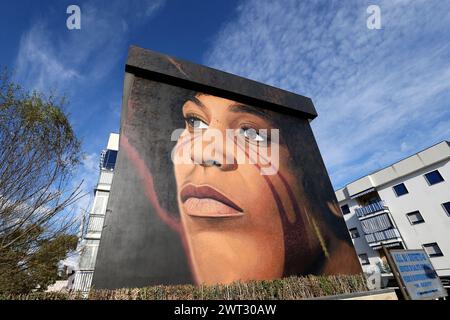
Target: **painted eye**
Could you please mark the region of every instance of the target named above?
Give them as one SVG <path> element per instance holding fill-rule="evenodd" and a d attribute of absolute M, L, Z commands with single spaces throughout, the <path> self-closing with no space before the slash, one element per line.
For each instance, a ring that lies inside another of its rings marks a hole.
<path fill-rule="evenodd" d="M 240 131 L 246 138 L 253 142 L 263 142 L 267 140 L 267 138 L 257 132 L 257 130 L 253 128 L 241 128 Z"/>
<path fill-rule="evenodd" d="M 190 116 L 185 119 L 185 120 L 190 127 L 196 129 L 206 129 L 208 128 L 208 124 L 196 117 Z"/>

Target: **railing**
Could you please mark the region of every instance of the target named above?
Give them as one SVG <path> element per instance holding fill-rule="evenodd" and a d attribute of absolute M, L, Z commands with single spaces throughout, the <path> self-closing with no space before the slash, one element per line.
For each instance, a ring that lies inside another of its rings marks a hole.
<path fill-rule="evenodd" d="M 92 279 L 94 271 L 76 271 L 73 289 L 74 289 L 74 291 L 88 292 L 90 289 L 92 281 Z"/>
<path fill-rule="evenodd" d="M 390 218 L 388 213 L 383 213 L 378 215 L 364 219 L 361 219 L 360 222 L 363 230 L 365 234 L 371 234 L 394 228 L 394 226 L 391 219 Z"/>
<path fill-rule="evenodd" d="M 114 173 L 111 171 L 101 170 L 101 171 L 98 184 L 102 184 L 111 185 Z"/>
<path fill-rule="evenodd" d="M 103 224 L 105 216 L 100 214 L 90 214 L 89 218 L 89 222 L 88 226 L 87 233 L 92 232 L 101 232 L 103 227 Z"/>
<path fill-rule="evenodd" d="M 389 240 L 394 239 L 401 238 L 399 231 L 395 228 L 391 229 L 389 229 L 384 231 L 378 232 L 371 234 L 369 234 L 365 236 L 366 240 L 369 244 L 371 243 Z"/>
<path fill-rule="evenodd" d="M 387 209 L 387 207 L 382 199 L 379 201 L 360 208 L 356 208 L 355 212 L 358 218 L 374 213 Z"/>

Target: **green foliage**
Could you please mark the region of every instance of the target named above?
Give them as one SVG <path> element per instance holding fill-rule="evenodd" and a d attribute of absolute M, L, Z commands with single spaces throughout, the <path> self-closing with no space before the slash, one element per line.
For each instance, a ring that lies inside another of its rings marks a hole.
<path fill-rule="evenodd" d="M 67 209 L 80 198 L 81 191 L 80 186 L 71 186 L 72 175 L 82 156 L 81 146 L 64 111 L 64 98 L 59 99 L 52 95 L 48 96 L 38 92 L 27 92 L 11 80 L 7 71 L 0 74 L 0 293 L 28 293 L 34 290 L 45 290 L 47 286 L 55 281 L 57 277 L 58 262 L 66 257 L 67 253 L 75 248 L 77 240 L 73 233 L 75 221 Z"/>
<path fill-rule="evenodd" d="M 155 286 L 130 289 L 126 288 L 114 290 L 91 290 L 89 297 L 92 300 L 294 300 L 367 291 L 366 281 L 363 275 L 337 275 L 335 276 L 319 276 L 291 277 L 275 280 L 240 282 L 236 282 L 226 285 L 198 286 L 188 285 L 166 286 Z M 0 299 L 41 299 L 46 300 L 55 298 L 54 294 L 43 293 L 39 294 L 14 296 L 8 295 L 0 295 Z M 82 296 L 78 294 L 65 294 L 58 296 L 58 299 L 82 299 Z"/>
<path fill-rule="evenodd" d="M 25 92 L 21 87 L 10 80 L 8 74 L 5 73 L 0 76 L 0 142 L 5 142 L 12 138 L 17 139 L 22 143 L 14 145 L 17 156 L 21 153 L 25 156 L 28 152 L 36 150 L 37 145 L 47 153 L 47 159 L 52 159 L 56 158 L 67 166 L 72 166 L 78 164 L 80 160 L 80 153 L 81 143 L 76 137 L 72 127 L 63 109 L 65 104 L 65 97 L 57 99 L 54 95 L 46 96 L 41 93 L 34 91 L 31 93 Z"/>
<path fill-rule="evenodd" d="M 32 250 L 28 246 L 20 245 L 16 245 L 3 250 L 2 255 L 2 262 L 0 265 L 0 293 L 19 294 L 28 293 L 34 291 L 43 291 L 47 289 L 47 286 L 55 282 L 58 278 L 58 273 L 59 261 L 65 258 L 70 251 L 75 249 L 77 244 L 77 237 L 73 235 L 59 234 L 53 240 L 46 239 L 36 244 L 36 249 Z"/>

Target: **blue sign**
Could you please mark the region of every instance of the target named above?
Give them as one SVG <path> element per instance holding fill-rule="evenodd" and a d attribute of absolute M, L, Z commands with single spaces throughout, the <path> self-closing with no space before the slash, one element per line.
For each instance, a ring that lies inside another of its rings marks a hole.
<path fill-rule="evenodd" d="M 389 255 L 391 255 L 404 286 L 410 298 L 414 300 L 433 299 L 447 296 L 446 290 L 444 289 L 438 276 L 428 256 L 424 250 L 391 250 Z"/>

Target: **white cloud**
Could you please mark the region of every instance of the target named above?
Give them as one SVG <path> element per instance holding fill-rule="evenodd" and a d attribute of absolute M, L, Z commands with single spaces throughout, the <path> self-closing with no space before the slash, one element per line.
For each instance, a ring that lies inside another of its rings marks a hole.
<path fill-rule="evenodd" d="M 372 3 L 361 1 L 273 1 L 249 0 L 241 4 L 237 10 L 236 18 L 225 25 L 205 57 L 208 65 L 311 97 L 320 115 L 312 124 L 320 148 L 334 185 L 338 187 L 350 180 L 366 174 L 443 139 L 450 139 L 450 109 L 447 102 L 450 97 L 450 44 L 446 30 L 450 29 L 450 2 L 408 1 L 376 1 L 381 8 L 382 30 L 370 30 L 366 28 L 366 7 Z"/>
<path fill-rule="evenodd" d="M 19 51 L 16 63 L 15 72 L 20 80 L 27 88 L 40 90 L 44 89 L 55 88 L 56 85 L 80 79 L 81 77 L 77 70 L 71 68 L 70 65 L 65 64 L 57 58 L 56 48 L 53 48 L 50 40 L 46 35 L 46 26 L 42 23 L 37 23 L 21 38 Z"/>
<path fill-rule="evenodd" d="M 144 7 L 146 7 L 144 12 L 147 17 L 153 16 L 155 13 L 163 7 L 166 1 L 164 0 L 148 0 L 144 5 Z"/>
<path fill-rule="evenodd" d="M 126 49 L 127 41 L 131 28 L 138 26 L 152 17 L 164 6 L 166 0 L 143 0 L 126 2 L 115 0 L 111 1 L 98 1 L 81 4 L 81 30 L 66 30 L 65 24 L 49 25 L 46 19 L 37 20 L 28 31 L 23 34 L 15 64 L 15 72 L 19 82 L 29 89 L 66 91 L 70 89 L 70 93 L 101 79 L 108 75 L 111 70 L 122 58 L 123 53 Z M 65 13 L 61 13 L 63 18 Z"/>
<path fill-rule="evenodd" d="M 91 5 L 84 5 L 81 12 L 82 26 L 81 30 L 65 31 L 65 25 L 61 25 L 58 29 L 52 28 L 43 20 L 38 21 L 22 36 L 18 53 L 15 70 L 18 80 L 29 89 L 37 89 L 43 91 L 54 89 L 61 91 L 69 89 L 72 93 L 81 87 L 101 78 L 107 74 L 120 56 L 119 53 L 125 41 L 126 28 L 124 28 L 120 18 L 114 13 L 109 13 Z"/>

